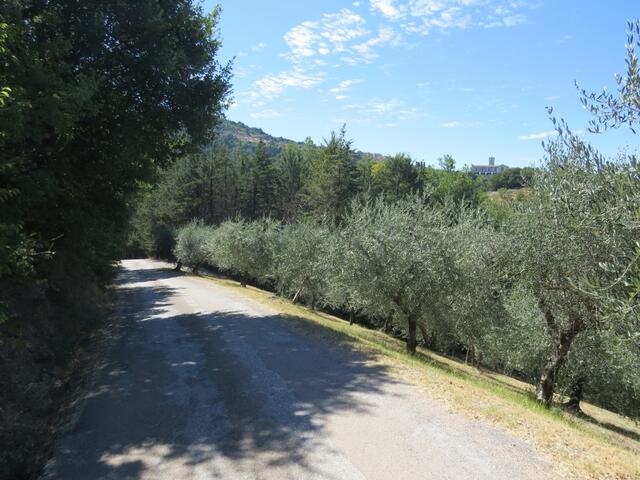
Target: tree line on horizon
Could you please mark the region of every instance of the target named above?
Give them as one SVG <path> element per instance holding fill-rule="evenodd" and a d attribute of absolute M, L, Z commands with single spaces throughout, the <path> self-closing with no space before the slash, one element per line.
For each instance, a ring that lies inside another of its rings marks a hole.
<path fill-rule="evenodd" d="M 255 219 L 267 216 L 288 223 L 311 217 L 328 218 L 338 223 L 354 198 L 364 195 L 374 198 L 382 197 L 391 202 L 411 194 L 427 192 L 435 202 L 452 201 L 474 206 L 486 203 L 487 192 L 497 191 L 504 196 L 504 190 L 523 189 L 531 183 L 536 169 L 530 167 L 509 169 L 488 178 L 473 175 L 467 170 L 457 170 L 454 158 L 447 154 L 438 159 L 439 168 L 413 161 L 408 155 L 400 154 L 379 160 L 371 156 L 356 156 L 344 127 L 338 132 L 334 132 L 319 146 L 308 138 L 303 144 L 286 144 L 277 155 L 261 140 L 255 145 L 241 145 L 230 151 L 224 141 L 216 141 L 199 152 L 187 155 L 157 173 L 156 182 L 148 186 L 137 199 L 129 240 L 129 255 L 140 253 L 169 257 L 175 240 L 175 228 L 196 217 L 210 224 L 218 224 L 229 218 Z"/>

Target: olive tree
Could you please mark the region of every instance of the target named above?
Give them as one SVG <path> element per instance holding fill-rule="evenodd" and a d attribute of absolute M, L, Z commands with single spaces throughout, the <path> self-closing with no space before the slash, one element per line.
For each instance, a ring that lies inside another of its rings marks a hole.
<path fill-rule="evenodd" d="M 208 259 L 208 253 L 206 249 L 206 243 L 213 231 L 213 227 L 207 226 L 200 220 L 193 220 L 179 229 L 176 235 L 176 244 L 174 248 L 174 254 L 179 264 L 183 264 L 191 268 L 193 272 L 197 274 L 199 269 Z"/>
<path fill-rule="evenodd" d="M 504 242 L 504 234 L 489 225 L 487 220 L 470 208 L 463 207 L 456 217 L 455 223 L 449 230 L 450 245 L 455 251 L 454 262 L 458 277 L 455 283 L 451 282 L 450 311 L 446 322 L 442 326 L 452 342 L 461 344 L 469 359 L 477 366 L 484 360 L 489 360 L 494 366 L 503 363 L 501 357 L 501 345 L 507 317 L 501 298 L 502 288 L 499 273 L 499 261 Z"/>
<path fill-rule="evenodd" d="M 354 306 L 374 318 L 390 318 L 407 331 L 407 352 L 415 355 L 417 328 L 432 319 L 446 302 L 449 284 L 456 277 L 451 250 L 447 248 L 446 228 L 448 217 L 442 209 L 427 206 L 422 197 L 413 197 L 390 205 L 379 199 L 373 202 L 354 203 L 339 234 L 340 247 L 334 251 L 339 255 L 344 277 L 340 283 L 349 289 L 349 295 Z"/>
<path fill-rule="evenodd" d="M 557 375 L 565 363 L 575 341 L 587 345 L 580 337 L 590 331 L 613 331 L 622 323 L 638 316 L 640 292 L 638 273 L 640 218 L 640 184 L 636 159 L 633 155 L 607 160 L 583 139 L 571 132 L 566 123 L 552 118 L 558 134 L 555 140 L 546 144 L 546 168 L 535 177 L 532 197 L 512 223 L 514 246 L 512 250 L 514 276 L 532 292 L 549 336 L 550 349 L 541 371 L 536 394 L 538 399 L 548 405 L 552 404 Z M 640 21 L 629 23 L 627 49 L 627 76 L 617 76 L 618 92 L 596 94 L 580 89 L 582 103 L 594 116 L 589 131 L 596 133 L 626 125 L 632 129 L 637 124 L 640 101 L 640 69 L 636 52 L 640 46 Z M 637 336 L 632 328 L 626 337 Z"/>
<path fill-rule="evenodd" d="M 564 128 L 558 139 L 548 144 L 546 168 L 537 176 L 529 202 L 524 203 L 510 226 L 513 246 L 510 252 L 514 277 L 532 291 L 550 339 L 550 350 L 541 371 L 537 389 L 537 398 L 547 405 L 551 405 L 558 371 L 564 363 L 575 339 L 585 331 L 606 326 L 616 316 L 607 314 L 605 297 L 593 293 L 593 285 L 614 289 L 619 279 L 619 269 L 606 267 L 615 259 L 626 258 L 636 247 L 638 202 L 635 209 L 630 206 L 640 199 L 637 188 L 630 180 L 635 174 L 632 166 L 618 162 L 606 162 L 580 139 Z"/>
<path fill-rule="evenodd" d="M 278 235 L 279 225 L 271 219 L 266 218 L 250 222 L 243 219 L 226 221 L 219 226 L 206 242 L 206 251 L 211 262 L 219 268 L 239 276 L 241 284 L 245 288 L 247 281 L 251 278 L 261 281 L 267 281 L 272 277 L 273 261 Z"/>
<path fill-rule="evenodd" d="M 277 287 L 280 293 L 292 296 L 294 303 L 300 299 L 305 299 L 313 308 L 326 289 L 326 279 L 327 273 L 326 262 L 329 230 L 326 226 L 312 222 L 303 222 L 295 224 L 287 225 L 281 230 L 275 260 L 274 270 L 277 281 Z"/>
<path fill-rule="evenodd" d="M 594 330 L 577 338 L 574 346 L 568 355 L 566 367 L 561 370 L 558 381 L 559 386 L 569 398 L 565 405 L 569 410 L 580 411 L 580 402 L 583 398 L 598 405 L 634 418 L 640 417 L 640 343 L 638 339 L 638 326 L 622 321 L 605 328 Z M 635 338 L 627 334 L 635 330 Z"/>

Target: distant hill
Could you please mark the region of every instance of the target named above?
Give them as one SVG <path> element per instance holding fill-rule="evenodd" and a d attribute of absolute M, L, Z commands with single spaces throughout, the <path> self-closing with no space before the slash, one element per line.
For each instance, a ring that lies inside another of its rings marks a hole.
<path fill-rule="evenodd" d="M 237 122 L 225 119 L 221 123 L 218 128 L 218 141 L 231 150 L 234 150 L 240 147 L 244 148 L 251 152 L 255 150 L 256 145 L 262 140 L 266 145 L 269 152 L 273 156 L 278 155 L 284 146 L 288 144 L 301 144 L 303 143 L 280 137 L 275 137 L 263 131 L 262 129 L 248 126 L 241 122 Z"/>
<path fill-rule="evenodd" d="M 281 137 L 276 137 L 269 134 L 258 128 L 249 126 L 243 123 L 225 119 L 220 124 L 217 131 L 217 139 L 230 150 L 234 150 L 239 147 L 243 148 L 252 153 L 260 140 L 264 141 L 271 156 L 277 156 L 285 145 L 290 144 L 302 145 L 304 143 Z M 369 154 L 376 162 L 384 160 L 385 156 L 381 154 L 355 151 L 356 158 L 359 159 Z"/>

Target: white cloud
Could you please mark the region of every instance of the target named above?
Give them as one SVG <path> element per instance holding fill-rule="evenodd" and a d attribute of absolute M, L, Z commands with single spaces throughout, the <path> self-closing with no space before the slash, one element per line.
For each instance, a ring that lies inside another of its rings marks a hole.
<path fill-rule="evenodd" d="M 484 24 L 485 28 L 511 27 L 526 23 L 527 19 L 525 15 L 520 14 L 516 15 L 507 15 L 499 18 L 491 22 Z"/>
<path fill-rule="evenodd" d="M 399 41 L 399 35 L 390 27 L 385 26 L 380 28 L 377 36 L 371 38 L 361 43 L 354 45 L 352 49 L 360 54 L 363 60 L 368 61 L 378 56 L 372 52 L 372 48 L 388 44 L 397 44 Z"/>
<path fill-rule="evenodd" d="M 394 5 L 396 0 L 370 0 L 372 10 L 380 11 L 385 17 L 392 18 L 396 18 L 402 15 L 402 12 Z"/>
<path fill-rule="evenodd" d="M 368 29 L 365 19 L 360 15 L 347 8 L 343 8 L 336 12 L 323 14 L 319 19 L 305 21 L 290 29 L 283 37 L 290 51 L 280 55 L 294 64 L 293 69 L 275 74 L 271 73 L 254 82 L 250 96 L 254 98 L 261 97 L 270 98 L 281 95 L 290 87 L 307 89 L 323 82 L 326 76 L 322 69 L 335 64 L 335 58 L 348 65 L 356 65 L 369 62 L 377 56 L 372 50 L 385 44 L 397 42 L 397 35 L 391 26 L 382 26 L 374 36 Z M 340 95 L 345 100 L 344 88 L 340 91 L 331 91 L 335 96 Z"/>
<path fill-rule="evenodd" d="M 362 16 L 349 8 L 343 8 L 333 13 L 326 13 L 315 19 L 305 21 L 291 28 L 283 37 L 289 50 L 281 55 L 292 64 L 292 68 L 276 73 L 270 73 L 255 81 L 252 90 L 247 94 L 255 108 L 257 102 L 283 95 L 290 88 L 309 89 L 324 82 L 326 77 L 325 70 L 331 66 L 338 67 L 337 62 L 352 66 L 371 62 L 378 57 L 377 50 L 387 45 L 398 46 L 406 34 L 413 33 L 427 35 L 432 28 L 451 29 L 463 29 L 469 26 L 500 27 L 514 26 L 527 20 L 521 10 L 528 8 L 526 2 L 519 0 L 369 0 L 370 9 L 383 17 L 377 30 L 370 29 Z M 413 109 L 389 102 L 370 102 L 367 106 L 369 115 L 392 112 L 405 118 L 415 117 L 418 113 Z M 345 93 L 346 87 L 335 91 L 340 85 L 328 91 L 341 100 L 348 98 Z M 261 42 L 252 47 L 252 51 L 259 51 L 267 46 Z"/>
<path fill-rule="evenodd" d="M 348 80 L 344 80 L 340 82 L 337 86 L 330 89 L 328 91 L 334 94 L 339 94 L 344 92 L 354 85 L 361 83 L 364 80 L 360 79 L 350 79 Z"/>
<path fill-rule="evenodd" d="M 344 56 L 340 57 L 342 61 L 349 65 L 356 65 L 359 63 L 360 63 L 358 59 L 354 57 L 348 56 Z"/>
<path fill-rule="evenodd" d="M 547 138 L 552 137 L 557 135 L 557 131 L 544 131 L 546 132 L 534 133 L 520 136 L 519 139 L 522 140 L 538 140 Z"/>
<path fill-rule="evenodd" d="M 282 72 L 278 74 L 269 74 L 254 82 L 253 89 L 251 93 L 251 97 L 275 97 L 284 93 L 287 88 L 295 88 L 308 89 L 321 83 L 324 79 L 324 75 L 307 73 L 303 70 L 299 68 L 294 68 L 293 70 Z"/>
<path fill-rule="evenodd" d="M 293 55 L 298 56 L 312 56 L 315 52 L 313 47 L 318 38 L 316 31 L 318 24 L 315 22 L 306 21 L 290 30 L 286 33 L 284 38 L 286 42 L 292 50 Z"/>
<path fill-rule="evenodd" d="M 282 114 L 279 112 L 272 110 L 263 110 L 265 111 L 251 113 L 250 116 L 253 118 L 259 119 L 266 118 L 271 118 L 280 117 Z"/>
<path fill-rule="evenodd" d="M 347 8 L 342 8 L 339 12 L 323 14 L 318 20 L 306 21 L 292 28 L 285 34 L 284 39 L 290 51 L 282 55 L 298 65 L 308 63 L 308 59 L 319 56 L 325 57 L 335 55 L 346 64 L 353 65 L 370 62 L 377 56 L 373 50 L 387 44 L 398 44 L 400 37 L 391 25 L 382 25 L 375 34 L 368 29 L 365 19 L 360 15 Z"/>
<path fill-rule="evenodd" d="M 396 98 L 393 98 L 387 101 L 375 101 L 368 104 L 365 110 L 370 113 L 380 114 L 384 114 L 391 113 L 398 110 L 402 106 L 402 102 Z"/>
<path fill-rule="evenodd" d="M 348 49 L 347 43 L 368 35 L 369 31 L 365 27 L 366 22 L 361 16 L 348 9 L 344 8 L 335 13 L 325 14 L 317 21 L 305 21 L 289 30 L 283 38 L 291 50 L 287 56 L 294 61 L 299 61 L 305 57 L 311 57 L 318 54 L 323 55 L 343 52 Z"/>
<path fill-rule="evenodd" d="M 419 116 L 419 112 L 416 108 L 407 106 L 405 101 L 394 97 L 387 100 L 372 100 L 363 104 L 347 104 L 342 108 L 352 110 L 363 119 L 367 119 L 373 117 L 380 117 L 389 118 L 395 121 L 400 120 L 406 120 L 413 119 Z"/>
<path fill-rule="evenodd" d="M 488 28 L 505 27 L 512 27 L 526 22 L 526 16 L 520 11 L 529 7 L 526 1 L 502 0 L 370 0 L 371 9 L 382 14 L 387 20 L 401 22 L 401 26 L 405 32 L 426 35 L 432 28 L 451 29 L 455 28 L 462 29 L 476 25 Z"/>
<path fill-rule="evenodd" d="M 448 121 L 450 122 L 445 122 L 441 124 L 441 127 L 446 128 L 450 128 L 471 127 L 478 127 L 482 125 L 480 122 L 468 122 L 452 121 Z"/>

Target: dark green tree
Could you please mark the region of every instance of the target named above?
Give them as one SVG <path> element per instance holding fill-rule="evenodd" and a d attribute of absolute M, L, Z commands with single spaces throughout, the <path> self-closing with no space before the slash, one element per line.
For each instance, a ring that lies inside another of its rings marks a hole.
<path fill-rule="evenodd" d="M 2 281 L 11 282 L 19 270 L 33 273 L 32 285 L 47 286 L 48 299 L 60 303 L 76 302 L 73 285 L 85 289 L 87 282 L 101 282 L 110 276 L 112 260 L 121 255 L 132 196 L 143 181 L 151 179 L 157 167 L 203 143 L 220 115 L 230 90 L 228 65 L 220 65 L 216 58 L 220 44 L 215 35 L 219 9 L 208 15 L 190 0 L 145 0 L 137 2 L 98 2 L 6 0 L 0 11 L 0 23 L 6 25 L 5 53 L 0 64 L 0 78 L 12 91 L 0 112 L 0 148 L 2 155 L 0 166 L 0 252 L 15 252 L 10 256 L 0 254 Z"/>
<path fill-rule="evenodd" d="M 432 199 L 442 203 L 447 199 L 451 199 L 457 203 L 464 202 L 470 205 L 475 206 L 479 204 L 483 197 L 482 179 L 474 179 L 467 172 L 461 171 L 451 171 L 443 169 L 436 169 L 432 167 L 426 167 L 420 171 L 421 182 L 426 191 L 429 191 Z"/>
<path fill-rule="evenodd" d="M 329 140 L 322 146 L 320 154 L 311 162 L 309 179 L 305 190 L 305 205 L 310 213 L 326 218 L 333 222 L 338 222 L 345 214 L 352 198 L 355 193 L 356 177 L 356 169 L 351 142 L 345 138 L 346 132 L 344 125 L 339 133 L 332 132 Z"/>
<path fill-rule="evenodd" d="M 252 187 L 252 209 L 254 217 L 267 216 L 271 214 L 275 207 L 277 189 L 275 172 L 273 164 L 273 160 L 268 151 L 265 143 L 261 140 L 257 145 L 254 157 Z"/>
<path fill-rule="evenodd" d="M 393 201 L 403 198 L 419 190 L 418 172 L 416 168 L 413 164 L 411 158 L 403 154 L 399 154 L 386 159 L 380 163 L 374 164 L 372 168 L 374 193 L 383 195 L 386 200 Z"/>
<path fill-rule="evenodd" d="M 300 210 L 301 194 L 308 171 L 308 164 L 301 149 L 297 146 L 289 145 L 284 148 L 275 164 L 275 170 L 277 181 L 278 212 L 280 217 L 286 221 L 290 221 L 296 218 Z"/>
<path fill-rule="evenodd" d="M 509 189 L 516 189 L 525 187 L 531 185 L 535 173 L 535 169 L 530 167 L 521 168 L 517 167 L 515 168 L 509 168 L 501 172 L 494 175 L 487 179 L 487 190 L 492 191 L 496 191 L 502 188 Z"/>

